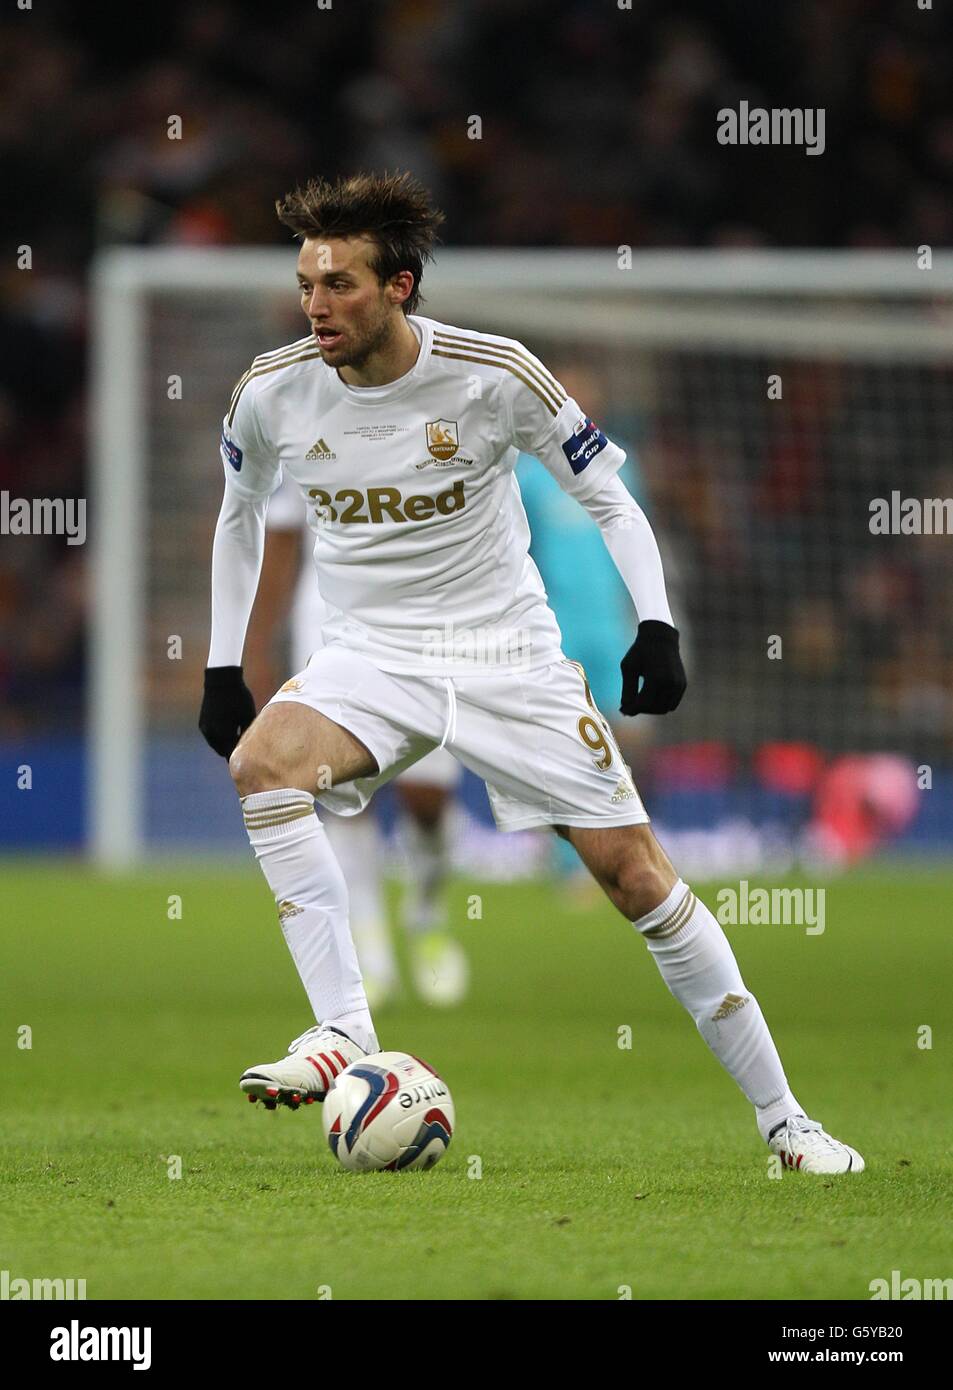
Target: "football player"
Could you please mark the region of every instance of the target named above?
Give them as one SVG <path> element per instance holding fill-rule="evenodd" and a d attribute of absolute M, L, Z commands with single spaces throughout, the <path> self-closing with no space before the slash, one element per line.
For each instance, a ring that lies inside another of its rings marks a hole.
<path fill-rule="evenodd" d="M 221 451 L 227 485 L 213 543 L 211 640 L 200 726 L 210 745 L 229 761 L 251 843 L 274 895 L 284 933 L 318 1022 L 293 1041 L 285 1058 L 249 1067 L 240 1080 L 242 1091 L 271 1105 L 319 1101 L 343 1066 L 380 1048 L 349 929 L 347 888 L 315 804 L 351 815 L 366 807 L 377 788 L 436 748 L 447 748 L 487 784 L 496 824 L 503 830 L 548 826 L 569 840 L 605 893 L 646 944 L 668 988 L 689 1012 L 702 1038 L 748 1098 L 761 1136 L 785 1166 L 818 1175 L 861 1171 L 860 1153 L 826 1133 L 793 1095 L 765 1019 L 713 914 L 682 880 L 656 839 L 633 779 L 580 666 L 562 654 L 559 629 L 529 551 L 529 531 L 513 469 L 520 451 L 530 452 L 597 523 L 639 617 L 633 641 L 621 659 L 621 713 L 628 717 L 674 711 L 687 686 L 656 541 L 644 513 L 617 476 L 626 456 L 527 347 L 512 338 L 437 321 L 419 312 L 421 276 L 442 219 L 412 176 L 363 174 L 332 182 L 314 180 L 279 201 L 278 218 L 301 240 L 296 275 L 307 335 L 257 357 L 236 385 L 224 417 Z M 286 475 L 295 480 L 317 523 L 314 555 L 320 592 L 332 612 L 323 627 L 324 645 L 257 715 L 242 673 L 242 650 L 261 565 L 268 499 Z"/>

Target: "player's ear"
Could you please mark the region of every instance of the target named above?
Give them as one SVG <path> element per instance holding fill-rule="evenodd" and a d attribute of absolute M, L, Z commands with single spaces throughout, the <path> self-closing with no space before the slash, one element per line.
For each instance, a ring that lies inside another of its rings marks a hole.
<path fill-rule="evenodd" d="M 396 305 L 403 304 L 412 293 L 414 286 L 414 277 L 412 271 L 406 270 L 397 273 L 388 283 L 388 294 L 392 303 Z"/>

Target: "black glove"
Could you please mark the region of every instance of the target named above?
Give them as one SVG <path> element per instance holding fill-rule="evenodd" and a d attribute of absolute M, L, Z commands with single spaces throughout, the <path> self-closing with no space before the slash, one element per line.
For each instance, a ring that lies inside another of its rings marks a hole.
<path fill-rule="evenodd" d="M 635 641 L 621 662 L 623 683 L 620 711 L 623 715 L 632 716 L 642 713 L 661 714 L 674 710 L 682 699 L 687 683 L 684 669 L 679 653 L 679 637 L 677 629 L 659 620 L 647 620 L 640 623 Z M 645 678 L 640 692 L 639 677 Z"/>
<path fill-rule="evenodd" d="M 204 675 L 204 693 L 199 720 L 199 728 L 204 738 L 214 751 L 225 758 L 230 757 L 242 734 L 256 718 L 254 698 L 244 682 L 242 666 L 206 668 Z"/>

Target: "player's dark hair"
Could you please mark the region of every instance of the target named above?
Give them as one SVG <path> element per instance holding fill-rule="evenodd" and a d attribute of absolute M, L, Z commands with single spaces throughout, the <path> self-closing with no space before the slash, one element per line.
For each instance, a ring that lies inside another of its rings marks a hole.
<path fill-rule="evenodd" d="M 382 285 L 398 273 L 407 269 L 414 275 L 414 287 L 402 306 L 405 313 L 413 313 L 420 303 L 420 285 L 425 260 L 432 259 L 437 230 L 444 220 L 444 213 L 432 206 L 428 190 L 407 171 L 381 174 L 361 173 L 335 180 L 313 179 L 276 201 L 277 218 L 303 240 L 368 236 L 378 247 L 371 264 Z"/>

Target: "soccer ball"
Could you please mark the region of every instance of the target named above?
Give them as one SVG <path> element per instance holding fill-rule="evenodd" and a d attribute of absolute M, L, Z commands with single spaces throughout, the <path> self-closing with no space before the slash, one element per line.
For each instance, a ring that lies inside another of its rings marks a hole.
<path fill-rule="evenodd" d="M 454 1105 L 445 1082 L 429 1065 L 403 1052 L 387 1051 L 360 1058 L 345 1068 L 334 1080 L 323 1102 L 323 1128 L 333 1155 L 350 1171 L 425 1169 L 431 1167 L 442 1157 L 450 1143 L 455 1117 Z"/>

